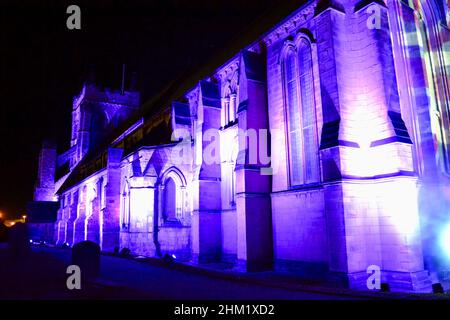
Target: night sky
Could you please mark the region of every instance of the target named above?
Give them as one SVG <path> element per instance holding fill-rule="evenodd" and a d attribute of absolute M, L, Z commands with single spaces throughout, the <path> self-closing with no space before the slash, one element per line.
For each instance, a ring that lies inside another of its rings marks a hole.
<path fill-rule="evenodd" d="M 120 88 L 122 63 L 126 64 L 128 77 L 133 70 L 138 74 L 138 86 L 144 101 L 154 95 L 180 74 L 196 66 L 225 46 L 250 25 L 258 22 L 258 17 L 269 10 L 275 1 L 266 0 L 236 1 L 211 0 L 115 1 L 8 1 L 1 0 L 0 9 L 0 160 L 0 209 L 10 216 L 23 214 L 28 201 L 32 200 L 33 187 L 37 174 L 38 153 L 43 139 L 51 139 L 57 142 L 60 153 L 69 147 L 72 99 L 80 90 L 90 64 L 95 66 L 98 84 L 115 89 Z M 66 7 L 76 3 L 81 9 L 81 30 L 67 30 L 66 25 Z"/>

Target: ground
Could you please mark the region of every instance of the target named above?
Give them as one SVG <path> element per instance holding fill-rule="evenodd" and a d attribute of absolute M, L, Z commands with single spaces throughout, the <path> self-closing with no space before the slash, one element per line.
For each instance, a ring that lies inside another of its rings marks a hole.
<path fill-rule="evenodd" d="M 310 299 L 314 300 L 343 299 L 376 299 L 381 297 L 398 298 L 404 298 L 405 295 L 382 295 L 378 293 L 360 293 L 347 290 L 332 290 L 303 284 L 293 281 L 289 281 L 288 277 L 275 276 L 271 273 L 259 273 L 248 275 L 214 271 L 177 264 L 166 264 L 162 261 L 155 259 L 146 259 L 140 260 L 105 255 L 101 256 L 101 276 L 83 284 L 81 290 L 68 290 L 66 286 L 66 280 L 68 276 L 66 272 L 67 266 L 71 264 L 71 249 L 63 249 L 39 247 L 33 247 L 27 257 L 18 262 L 10 258 L 8 249 L 4 247 L 0 251 L 0 272 L 2 276 L 0 290 L 0 299 L 161 299 L 194 300 L 200 299 L 211 300 L 239 300 L 243 299 L 262 300 L 297 300 Z"/>

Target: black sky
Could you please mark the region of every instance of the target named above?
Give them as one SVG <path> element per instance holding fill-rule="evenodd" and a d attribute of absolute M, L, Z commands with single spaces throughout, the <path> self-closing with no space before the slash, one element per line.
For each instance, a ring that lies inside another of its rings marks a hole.
<path fill-rule="evenodd" d="M 128 72 L 136 71 L 138 75 L 138 86 L 144 100 L 155 94 L 181 73 L 202 62 L 228 43 L 276 1 L 266 0 L 235 1 L 212 0 L 114 1 L 109 0 L 97 1 L 2 1 L 0 7 L 0 209 L 10 215 L 17 215 L 24 212 L 27 201 L 31 200 L 33 188 L 37 173 L 37 158 L 42 139 L 52 139 L 57 142 L 61 151 L 68 147 L 72 98 L 80 91 L 89 65 L 96 65 L 97 81 L 108 87 L 119 88 L 122 64 L 126 63 Z M 66 7 L 76 3 L 81 9 L 82 30 L 68 30 L 66 26 Z"/>

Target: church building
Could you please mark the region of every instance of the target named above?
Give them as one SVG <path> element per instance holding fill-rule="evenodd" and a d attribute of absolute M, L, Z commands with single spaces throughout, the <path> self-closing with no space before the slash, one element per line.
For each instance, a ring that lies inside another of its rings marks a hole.
<path fill-rule="evenodd" d="M 224 262 L 241 272 L 272 270 L 299 273 L 356 289 L 367 290 L 368 268 L 379 267 L 382 283 L 387 283 L 393 291 L 430 292 L 432 283 L 448 279 L 450 268 L 450 18 L 448 3 L 443 0 L 299 0 L 297 9 L 236 50 L 228 52 L 225 59 L 177 83 L 175 88 L 143 103 L 138 92 L 131 89 L 116 91 L 102 89 L 93 81 L 87 81 L 73 101 L 70 149 L 58 155 L 54 145 L 44 143 L 39 160 L 39 172 L 34 202 L 59 202 L 57 219 L 47 233 L 56 244 L 71 246 L 85 240 L 95 241 L 106 252 L 127 248 L 134 254 L 153 257 L 168 254 L 180 261 L 197 264 Z"/>

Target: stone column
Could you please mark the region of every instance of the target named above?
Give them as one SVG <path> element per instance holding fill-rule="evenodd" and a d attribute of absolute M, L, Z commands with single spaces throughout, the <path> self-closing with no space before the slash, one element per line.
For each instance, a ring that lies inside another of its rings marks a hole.
<path fill-rule="evenodd" d="M 329 103 L 337 103 L 334 111 L 324 99 L 323 113 L 325 120 L 338 109 L 339 116 L 334 125 L 325 125 L 322 134 L 321 149 L 325 195 L 325 207 L 330 258 L 329 263 L 330 271 L 341 274 L 350 287 L 366 289 L 367 268 L 372 265 L 380 266 L 383 281 L 388 282 L 393 290 L 404 290 L 417 291 L 426 289 L 429 284 L 424 267 L 418 224 L 417 193 L 417 180 L 412 161 L 412 143 L 401 114 L 387 12 L 383 4 L 376 2 L 341 1 L 346 14 L 332 7 L 327 8 L 316 16 L 318 25 L 331 27 L 328 34 L 318 32 L 319 53 L 327 48 L 325 37 L 330 37 L 334 41 L 327 45 L 340 65 L 336 65 L 336 81 L 321 68 L 321 77 L 330 83 L 336 82 L 337 99 Z M 368 22 L 371 16 L 366 9 L 370 6 L 379 13 L 378 22 L 373 28 Z M 326 56 L 319 55 L 319 65 L 325 65 Z M 322 98 L 327 93 L 322 86 Z"/>
<path fill-rule="evenodd" d="M 102 250 L 112 252 L 115 247 L 119 247 L 120 241 L 120 176 L 121 178 L 120 164 L 122 159 L 123 149 L 108 148 L 107 171 L 107 183 L 105 188 L 106 206 L 103 212 L 102 223 Z"/>
<path fill-rule="evenodd" d="M 67 225 L 65 215 L 65 208 L 62 207 L 63 206 L 63 202 L 61 200 L 61 208 L 58 211 L 58 218 L 56 224 L 55 223 L 56 229 L 56 245 L 63 245 L 66 241 L 66 229 Z"/>
<path fill-rule="evenodd" d="M 101 178 L 97 181 L 95 191 L 96 189 L 96 195 L 92 202 L 92 210 L 91 214 L 86 221 L 87 229 L 87 239 L 96 243 L 100 245 L 101 232 L 100 228 L 101 208 L 102 200 L 103 178 Z"/>
<path fill-rule="evenodd" d="M 214 84 L 204 81 L 200 81 L 197 91 L 195 101 L 191 100 L 191 108 L 195 108 L 196 120 L 194 121 L 195 143 L 194 149 L 195 157 L 194 169 L 196 173 L 192 184 L 195 191 L 194 198 L 191 232 L 192 246 L 192 260 L 197 263 L 220 260 L 221 254 L 221 199 L 220 170 L 220 161 L 212 163 L 206 163 L 204 158 L 206 151 L 205 150 L 210 143 L 215 143 L 217 147 L 215 150 L 220 154 L 220 141 L 205 141 L 204 136 L 207 131 L 211 134 L 216 130 L 215 139 L 219 139 L 218 128 L 219 130 L 221 122 L 221 105 L 218 87 Z"/>
<path fill-rule="evenodd" d="M 67 222 L 67 241 L 70 246 L 74 246 L 74 236 L 75 222 L 78 216 L 78 205 L 79 193 L 77 190 L 72 196 L 72 201 L 70 204 L 70 214 L 69 218 Z"/>
<path fill-rule="evenodd" d="M 238 263 L 237 268 L 247 271 L 258 271 L 272 268 L 273 260 L 272 221 L 270 192 L 272 187 L 271 182 L 271 176 L 267 170 L 271 163 L 265 163 L 261 156 L 270 156 L 265 153 L 270 152 L 269 143 L 269 128 L 265 60 L 265 56 L 250 52 L 243 51 L 241 55 L 240 76 L 240 103 L 238 115 L 239 127 L 239 153 L 236 168 L 237 194 L 236 198 L 237 218 L 237 253 Z"/>
<path fill-rule="evenodd" d="M 87 199 L 87 190 L 86 186 L 83 186 L 80 190 L 80 198 L 77 210 L 78 212 L 76 220 L 74 222 L 74 227 L 73 244 L 75 244 L 79 242 L 84 241 L 85 237 L 85 226 Z"/>

